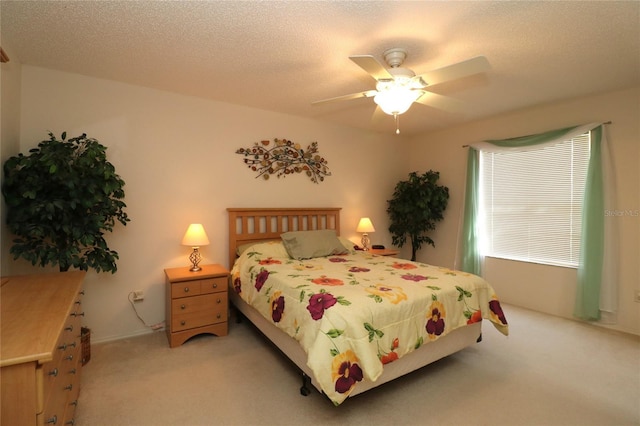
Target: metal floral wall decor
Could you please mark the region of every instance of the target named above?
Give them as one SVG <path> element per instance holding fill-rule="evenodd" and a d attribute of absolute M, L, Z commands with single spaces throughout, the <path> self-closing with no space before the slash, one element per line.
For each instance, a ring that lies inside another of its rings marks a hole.
<path fill-rule="evenodd" d="M 265 180 L 269 179 L 272 174 L 279 178 L 296 173 L 304 173 L 315 183 L 322 182 L 326 176 L 331 176 L 326 161 L 318 152 L 318 142 L 312 142 L 305 151 L 300 144 L 284 139 L 275 138 L 272 143 L 268 139 L 257 142 L 251 147 L 238 149 L 236 153 L 244 156 L 244 163 L 252 170 L 259 174 L 255 178 L 261 177 Z"/>

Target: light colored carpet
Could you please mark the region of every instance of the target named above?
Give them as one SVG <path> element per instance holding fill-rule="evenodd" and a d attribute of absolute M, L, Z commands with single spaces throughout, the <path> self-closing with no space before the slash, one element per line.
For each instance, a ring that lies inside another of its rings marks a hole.
<path fill-rule="evenodd" d="M 82 426 L 117 425 L 343 425 L 640 425 L 640 341 L 639 337 L 606 331 L 589 325 L 545 315 L 512 306 L 503 306 L 510 325 L 510 337 L 504 337 L 485 321 L 482 342 L 404 377 L 351 399 L 336 408 L 315 389 L 307 398 L 299 394 L 301 379 L 296 369 L 247 322 L 237 324 L 231 319 L 229 335 L 221 338 L 207 335 L 193 338 L 179 347 L 170 350 L 164 332 L 92 346 L 91 361 L 84 367 L 76 424 Z"/>

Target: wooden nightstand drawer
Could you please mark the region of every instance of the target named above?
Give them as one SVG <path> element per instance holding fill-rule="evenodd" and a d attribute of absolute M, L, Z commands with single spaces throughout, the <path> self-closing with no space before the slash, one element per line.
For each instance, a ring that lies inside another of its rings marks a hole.
<path fill-rule="evenodd" d="M 227 292 L 227 285 L 228 277 L 219 277 L 203 280 L 201 280 L 201 291 L 204 295 L 206 293 Z"/>
<path fill-rule="evenodd" d="M 226 295 L 207 294 L 197 297 L 193 297 L 176 299 L 172 301 L 172 310 L 174 314 L 178 315 L 191 313 L 204 310 L 211 310 L 217 306 L 227 305 L 226 300 Z"/>
<path fill-rule="evenodd" d="M 188 298 L 179 299 L 172 302 L 172 308 L 174 313 L 171 324 L 173 330 L 178 331 L 209 325 L 227 320 L 227 303 L 226 294 L 211 294 Z"/>
<path fill-rule="evenodd" d="M 194 281 L 190 281 L 175 283 L 171 285 L 171 295 L 172 299 L 186 297 L 195 296 L 201 294 L 201 287 L 200 280 L 196 280 Z"/>

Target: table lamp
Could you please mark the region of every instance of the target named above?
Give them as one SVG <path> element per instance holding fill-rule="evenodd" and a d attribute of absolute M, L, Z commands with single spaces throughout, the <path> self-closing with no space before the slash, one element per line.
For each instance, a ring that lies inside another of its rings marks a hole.
<path fill-rule="evenodd" d="M 368 251 L 370 248 L 370 240 L 368 236 L 368 232 L 375 232 L 375 229 L 369 217 L 364 217 L 360 219 L 357 227 L 356 232 L 360 232 L 363 233 L 361 241 L 363 248 L 363 250 Z"/>
<path fill-rule="evenodd" d="M 194 249 L 189 258 L 192 265 L 189 270 L 192 272 L 196 272 L 202 269 L 198 265 L 202 259 L 198 248 L 209 244 L 208 238 L 202 224 L 190 224 L 182 240 L 182 245 L 190 246 Z"/>

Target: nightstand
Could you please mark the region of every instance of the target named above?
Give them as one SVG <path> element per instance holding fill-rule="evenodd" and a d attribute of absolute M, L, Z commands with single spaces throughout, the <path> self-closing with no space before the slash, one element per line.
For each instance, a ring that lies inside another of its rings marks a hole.
<path fill-rule="evenodd" d="M 399 250 L 391 249 L 370 249 L 368 252 L 375 255 L 386 256 L 396 256 L 398 255 L 400 251 Z"/>
<path fill-rule="evenodd" d="M 229 271 L 220 265 L 214 264 L 201 266 L 201 270 L 197 272 L 191 272 L 188 267 L 165 269 L 166 281 L 166 333 L 171 348 L 180 345 L 193 336 L 204 333 L 208 333 L 220 336 L 226 336 L 228 332 L 228 296 L 227 292 L 229 275 Z"/>

